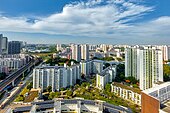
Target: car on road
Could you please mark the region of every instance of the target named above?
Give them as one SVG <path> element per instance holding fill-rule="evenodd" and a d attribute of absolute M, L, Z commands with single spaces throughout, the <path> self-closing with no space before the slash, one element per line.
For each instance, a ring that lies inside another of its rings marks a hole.
<path fill-rule="evenodd" d="M 4 107 L 4 105 L 2 103 L 0 106 L 0 109 L 3 109 Z"/>
<path fill-rule="evenodd" d="M 7 92 L 6 96 L 7 94 L 7 97 L 9 97 L 11 93 L 9 92 Z"/>

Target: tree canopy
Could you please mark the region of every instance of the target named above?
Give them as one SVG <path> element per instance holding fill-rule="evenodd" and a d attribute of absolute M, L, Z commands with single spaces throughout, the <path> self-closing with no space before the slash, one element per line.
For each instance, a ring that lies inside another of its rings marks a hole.
<path fill-rule="evenodd" d="M 164 78 L 165 83 L 166 81 L 170 81 L 170 66 L 169 65 L 165 65 L 163 66 Z"/>
<path fill-rule="evenodd" d="M 46 63 L 51 65 L 52 66 L 56 65 L 56 64 L 60 65 L 64 65 L 64 63 L 68 63 L 66 64 L 70 66 L 72 61 L 75 63 L 79 63 L 77 61 L 73 59 L 70 59 L 58 57 L 57 58 L 53 58 L 55 59 L 51 58 L 46 61 Z"/>
<path fill-rule="evenodd" d="M 117 75 L 115 79 L 116 82 L 120 82 L 125 80 L 125 65 L 124 64 L 120 64 L 118 65 L 117 66 Z"/>
<path fill-rule="evenodd" d="M 2 80 L 6 78 L 6 73 L 0 73 L 0 80 Z"/>

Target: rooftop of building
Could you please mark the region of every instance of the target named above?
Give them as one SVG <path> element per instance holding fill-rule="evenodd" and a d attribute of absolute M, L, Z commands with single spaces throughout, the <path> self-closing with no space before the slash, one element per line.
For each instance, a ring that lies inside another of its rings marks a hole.
<path fill-rule="evenodd" d="M 66 67 L 62 66 L 55 65 L 57 66 L 44 65 L 36 67 L 35 69 L 55 69 L 68 68 L 72 68 L 76 66 L 80 66 L 80 64 L 73 64 L 70 66 L 66 65 Z"/>
<path fill-rule="evenodd" d="M 93 61 L 96 62 L 103 63 L 105 61 L 101 60 L 94 59 Z"/>
<path fill-rule="evenodd" d="M 22 60 L 26 58 L 0 58 L 0 61 L 4 61 L 17 60 Z"/>
<path fill-rule="evenodd" d="M 94 60 L 89 59 L 87 60 L 81 60 L 81 63 L 86 63 Z"/>
<path fill-rule="evenodd" d="M 170 86 L 170 82 L 163 82 L 165 83 L 157 84 L 155 87 L 147 89 L 143 91 L 142 92 L 146 94 L 149 94 L 157 90 L 161 89 L 165 87 Z"/>
<path fill-rule="evenodd" d="M 61 103 L 61 105 L 68 104 L 76 104 L 81 103 L 82 106 L 84 104 L 94 106 L 99 106 L 101 104 L 106 108 L 109 110 L 113 110 L 113 109 L 118 112 L 119 111 L 125 111 L 127 113 L 132 113 L 131 109 L 119 106 L 117 106 L 107 103 L 103 101 L 97 100 L 92 100 L 76 99 L 62 99 L 56 100 L 56 99 L 54 100 L 45 101 L 39 102 L 33 102 L 31 106 L 30 105 L 25 107 L 18 107 L 14 109 L 14 113 L 23 112 L 29 112 L 34 104 L 35 106 L 36 104 L 36 109 L 40 110 L 43 109 L 43 110 L 45 109 L 49 109 L 53 108 L 56 104 L 54 104 L 55 101 Z"/>
<path fill-rule="evenodd" d="M 120 87 L 124 89 L 130 90 L 139 94 L 141 93 L 141 90 L 138 88 L 134 88 L 127 85 L 125 85 L 122 83 L 113 82 L 112 85 L 115 86 Z"/>
<path fill-rule="evenodd" d="M 112 66 L 110 66 L 108 67 L 101 71 L 103 72 L 99 73 L 98 74 L 98 75 L 103 76 L 107 75 L 109 73 L 106 73 L 110 70 L 114 70 L 112 69 L 117 67 L 114 65 Z"/>
<path fill-rule="evenodd" d="M 62 66 L 53 66 L 45 65 L 41 65 L 43 66 L 39 66 L 34 69 L 54 69 L 65 68 Z"/>

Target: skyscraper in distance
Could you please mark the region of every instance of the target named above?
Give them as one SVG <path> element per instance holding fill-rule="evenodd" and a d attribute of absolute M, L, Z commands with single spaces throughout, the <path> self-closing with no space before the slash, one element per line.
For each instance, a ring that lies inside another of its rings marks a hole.
<path fill-rule="evenodd" d="M 157 82 L 161 81 L 162 83 L 163 81 L 163 64 L 162 51 L 151 46 L 146 46 L 141 48 L 137 47 L 130 47 L 126 49 L 125 60 L 125 76 L 127 77 L 132 76 L 136 78 L 139 82 L 140 86 L 139 86 L 141 90 L 144 90 L 155 86 Z"/>
<path fill-rule="evenodd" d="M 8 44 L 8 54 L 20 54 L 21 48 L 21 42 L 19 41 L 10 41 Z"/>
<path fill-rule="evenodd" d="M 79 62 L 81 61 L 81 46 L 77 44 L 71 44 L 72 58 L 73 59 Z"/>
<path fill-rule="evenodd" d="M 8 38 L 7 37 L 3 37 L 2 33 L 1 35 L 0 33 L 0 54 L 8 54 Z"/>
<path fill-rule="evenodd" d="M 88 44 L 84 44 L 82 45 L 81 46 L 81 59 L 88 60 L 89 58 L 89 45 Z"/>

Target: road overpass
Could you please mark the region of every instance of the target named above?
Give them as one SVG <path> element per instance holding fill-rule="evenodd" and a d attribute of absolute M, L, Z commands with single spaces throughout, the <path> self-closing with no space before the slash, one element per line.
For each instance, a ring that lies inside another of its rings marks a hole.
<path fill-rule="evenodd" d="M 16 79 L 22 75 L 27 71 L 31 71 L 29 70 L 37 64 L 38 63 L 42 61 L 39 59 L 32 59 L 31 61 L 24 66 L 19 69 L 11 74 L 1 82 L 0 83 L 0 92 L 4 91 L 4 89 L 12 83 L 13 86 L 14 84 Z"/>

